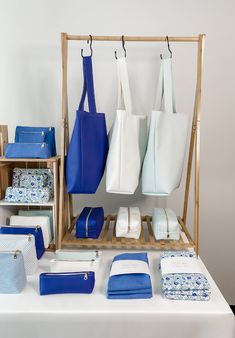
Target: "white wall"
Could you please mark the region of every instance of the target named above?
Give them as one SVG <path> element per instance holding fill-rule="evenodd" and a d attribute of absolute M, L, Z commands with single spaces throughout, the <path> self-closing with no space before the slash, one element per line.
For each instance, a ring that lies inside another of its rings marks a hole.
<path fill-rule="evenodd" d="M 65 31 L 71 34 L 116 35 L 164 35 L 187 36 L 207 33 L 206 41 L 201 130 L 202 134 L 201 175 L 201 207 L 200 254 L 230 304 L 235 304 L 235 291 L 234 243 L 235 237 L 234 210 L 235 170 L 234 141 L 235 111 L 234 99 L 235 79 L 235 50 L 234 19 L 235 1 L 169 0 L 162 1 L 152 0 L 87 1 L 75 0 L 20 0 L 0 0 L 0 124 L 9 124 L 11 140 L 16 125 L 54 125 L 57 131 L 58 145 L 60 140 L 61 88 L 60 32 Z M 126 43 L 128 62 L 134 104 L 138 113 L 147 113 L 152 109 L 159 66 L 159 53 L 166 50 L 166 45 L 157 43 L 142 44 Z M 120 44 L 94 42 L 94 69 L 98 109 L 106 113 L 109 128 L 114 118 L 116 103 L 116 73 L 114 51 L 117 47 L 120 54 Z M 196 45 L 172 44 L 178 111 L 192 114 L 195 84 Z M 80 209 L 86 203 L 104 205 L 107 212 L 114 212 L 119 205 L 132 204 L 139 204 L 143 212 L 151 212 L 153 206 L 167 204 L 180 212 L 182 205 L 182 188 L 166 201 L 143 197 L 140 193 L 133 197 L 128 197 L 107 195 L 102 184 L 96 197 L 84 196 L 78 205 Z M 75 112 L 81 90 L 81 68 L 80 47 L 86 48 L 86 43 L 76 42 L 70 44 L 69 55 L 69 106 L 71 127 L 74 120 Z M 193 210 L 190 206 L 190 219 Z"/>

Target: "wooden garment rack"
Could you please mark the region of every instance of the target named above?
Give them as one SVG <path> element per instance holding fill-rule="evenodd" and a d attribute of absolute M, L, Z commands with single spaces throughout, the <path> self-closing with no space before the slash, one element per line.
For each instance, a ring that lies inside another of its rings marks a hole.
<path fill-rule="evenodd" d="M 107 215 L 103 231 L 99 239 L 95 240 L 89 239 L 76 239 L 73 233 L 73 230 L 76 219 L 73 214 L 72 194 L 66 194 L 64 164 L 69 142 L 68 104 L 67 79 L 68 51 L 68 42 L 72 40 L 88 40 L 91 38 L 87 35 L 69 35 L 66 33 L 61 33 L 62 61 L 62 115 L 61 138 L 61 155 L 60 178 L 59 217 L 57 244 L 58 248 L 66 247 L 89 248 L 122 248 L 135 249 L 139 248 L 150 249 L 159 249 L 161 250 L 193 248 L 198 255 L 199 241 L 199 202 L 200 146 L 200 128 L 201 106 L 203 55 L 205 38 L 204 34 L 192 37 L 178 37 L 168 36 L 168 42 L 197 43 L 197 78 L 194 107 L 188 156 L 187 172 L 184 197 L 183 215 L 178 217 L 182 230 L 180 241 L 156 241 L 153 235 L 151 227 L 151 216 L 142 216 L 142 232 L 139 240 L 116 238 L 114 228 L 115 230 L 116 215 Z M 193 161 L 194 149 L 195 151 L 195 163 L 194 168 L 195 172 L 194 179 L 194 235 L 192 240 L 186 225 L 188 207 L 189 193 Z M 125 41 L 132 42 L 162 42 L 166 41 L 166 36 L 125 36 Z M 92 41 L 122 41 L 122 36 L 92 36 Z M 111 223 L 114 223 L 111 229 Z"/>

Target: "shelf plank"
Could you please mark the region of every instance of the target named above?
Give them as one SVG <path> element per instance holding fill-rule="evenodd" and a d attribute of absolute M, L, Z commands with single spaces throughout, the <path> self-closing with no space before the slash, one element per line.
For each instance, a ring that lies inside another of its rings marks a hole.
<path fill-rule="evenodd" d="M 44 203 L 32 203 L 12 202 L 8 202 L 3 199 L 1 200 L 0 201 L 0 206 L 48 206 L 53 207 L 54 205 L 54 199 L 52 199 L 48 202 Z"/>

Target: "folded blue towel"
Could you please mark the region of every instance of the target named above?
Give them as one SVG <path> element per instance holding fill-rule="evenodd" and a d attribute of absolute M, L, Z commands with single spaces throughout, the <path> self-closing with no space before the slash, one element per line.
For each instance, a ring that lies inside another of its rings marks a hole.
<path fill-rule="evenodd" d="M 152 297 L 152 289 L 151 280 L 149 275 L 145 273 L 126 273 L 128 274 L 123 274 L 110 276 L 108 283 L 107 298 L 112 299 L 143 299 Z M 133 261 L 137 260 L 145 262 L 148 264 L 148 258 L 147 253 L 124 253 L 126 254 L 121 254 L 114 257 L 113 263 L 117 261 L 124 260 L 133 260 Z"/>
<path fill-rule="evenodd" d="M 211 292 L 210 289 L 210 285 L 206 277 L 201 273 L 170 273 L 162 276 L 162 290 L 165 297 L 169 299 L 184 300 L 197 300 L 201 301 L 205 300 L 209 300 L 209 296 Z M 195 252 L 185 251 L 169 251 L 161 254 L 160 261 L 165 258 L 172 257 L 179 257 L 196 258 Z"/>

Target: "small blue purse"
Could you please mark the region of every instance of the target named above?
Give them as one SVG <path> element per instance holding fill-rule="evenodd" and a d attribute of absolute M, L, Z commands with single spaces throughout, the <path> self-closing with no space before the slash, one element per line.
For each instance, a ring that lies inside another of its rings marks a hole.
<path fill-rule="evenodd" d="M 1 226 L 0 231 L 1 234 L 7 234 L 18 235 L 16 234 L 22 235 L 26 235 L 30 234 L 34 236 L 35 238 L 35 243 L 37 259 L 40 259 L 44 253 L 45 251 L 43 236 L 42 230 L 40 226 L 25 227 L 21 226 Z"/>
<path fill-rule="evenodd" d="M 0 251 L 0 293 L 9 294 L 13 294 L 20 293 L 24 288 L 27 282 L 25 269 L 23 256 L 20 251 Z"/>
<path fill-rule="evenodd" d="M 7 143 L 5 149 L 5 157 L 8 158 L 48 158 L 52 157 L 52 155 L 50 147 L 47 143 Z"/>
<path fill-rule="evenodd" d="M 56 152 L 55 133 L 55 128 L 53 127 L 33 127 L 21 126 L 17 126 L 15 132 L 15 143 L 46 143 L 48 146 L 50 150 L 51 156 L 56 156 Z"/>
<path fill-rule="evenodd" d="M 77 272 L 55 273 L 44 273 L 40 274 L 40 295 L 58 294 L 75 293 L 89 294 L 92 293 L 95 283 L 95 273 L 91 271 L 87 271 L 85 272 Z"/>

